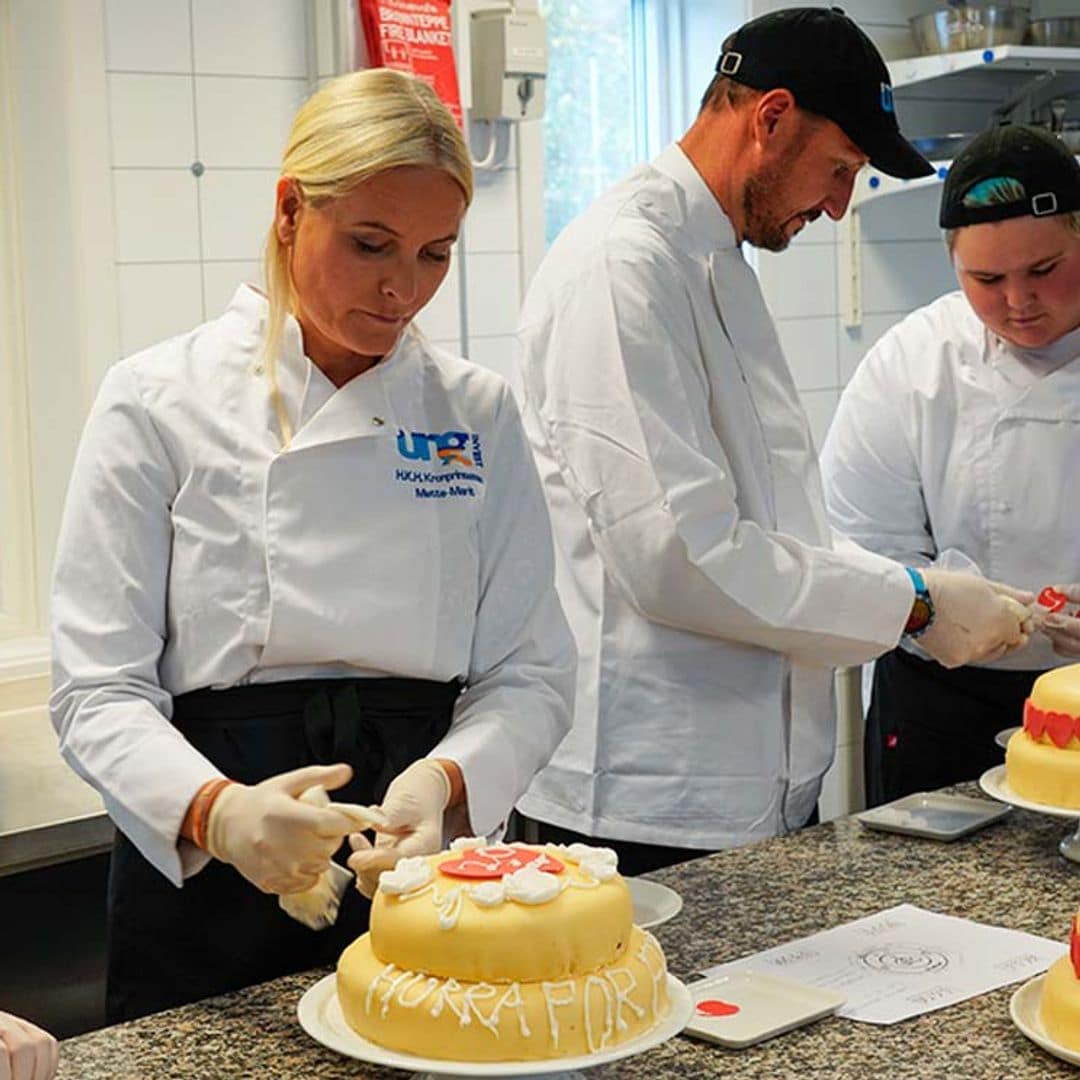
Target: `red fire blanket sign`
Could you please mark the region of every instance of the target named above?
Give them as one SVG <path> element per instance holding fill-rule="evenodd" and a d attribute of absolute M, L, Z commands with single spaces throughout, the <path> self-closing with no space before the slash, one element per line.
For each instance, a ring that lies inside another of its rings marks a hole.
<path fill-rule="evenodd" d="M 358 0 L 361 23 L 371 64 L 412 73 L 431 85 L 437 95 L 449 109 L 460 126 L 462 122 L 460 96 L 452 42 L 450 0 Z"/>

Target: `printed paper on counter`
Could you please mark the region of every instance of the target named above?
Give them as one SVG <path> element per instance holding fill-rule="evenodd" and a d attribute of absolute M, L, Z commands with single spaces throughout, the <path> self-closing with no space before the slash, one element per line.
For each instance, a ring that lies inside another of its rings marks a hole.
<path fill-rule="evenodd" d="M 849 1001 L 835 1014 L 852 1020 L 888 1025 L 939 1009 L 1041 973 L 1067 951 L 1065 943 L 924 910 L 907 903 L 893 908 L 705 971 L 707 977 L 741 970 L 762 972 L 845 993 Z"/>

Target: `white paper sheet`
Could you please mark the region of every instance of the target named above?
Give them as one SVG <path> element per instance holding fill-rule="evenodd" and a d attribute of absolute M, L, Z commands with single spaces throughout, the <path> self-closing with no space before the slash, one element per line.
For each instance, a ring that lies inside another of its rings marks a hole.
<path fill-rule="evenodd" d="M 763 972 L 845 993 L 849 1002 L 836 1015 L 854 1020 L 887 1025 L 951 1005 L 1008 984 L 1034 977 L 1067 951 L 1065 944 L 1024 933 L 930 912 L 909 904 L 901 905 L 735 961 L 707 969 L 708 976 L 740 970 Z M 1063 916 L 1063 935 L 1069 919 Z"/>

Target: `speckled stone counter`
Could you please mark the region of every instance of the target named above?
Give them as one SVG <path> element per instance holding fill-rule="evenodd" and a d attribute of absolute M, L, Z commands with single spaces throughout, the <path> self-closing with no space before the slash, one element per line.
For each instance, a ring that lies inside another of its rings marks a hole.
<path fill-rule="evenodd" d="M 1080 898 L 1080 867 L 1059 857 L 1056 846 L 1071 823 L 1014 809 L 1003 821 L 965 839 L 946 844 L 868 831 L 849 818 L 651 875 L 681 892 L 685 905 L 680 915 L 657 930 L 673 972 L 680 976 L 904 902 L 1064 941 Z M 1015 987 L 1009 987 L 888 1028 L 830 1018 L 746 1050 L 727 1050 L 680 1036 L 642 1055 L 590 1070 L 588 1079 L 681 1077 L 786 1078 L 999 1078 L 1041 1080 L 1080 1075 L 1076 1069 L 1043 1052 L 1011 1025 L 1007 1003 Z M 316 1044 L 297 1026 L 296 1001 L 324 971 L 314 971 L 65 1041 L 62 1046 L 59 1078 L 70 1080 L 164 1080 L 168 1078 L 305 1078 L 393 1080 L 409 1075 L 347 1059 Z M 977 795 L 973 784 L 957 789 Z"/>

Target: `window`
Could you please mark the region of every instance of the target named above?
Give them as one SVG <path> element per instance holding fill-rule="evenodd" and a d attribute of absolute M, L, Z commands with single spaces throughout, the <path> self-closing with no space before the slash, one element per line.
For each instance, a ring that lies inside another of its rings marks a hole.
<path fill-rule="evenodd" d="M 711 75 L 723 39 L 747 17 L 744 0 L 541 0 L 541 10 L 547 20 L 549 66 L 544 131 L 545 237 L 549 245 L 562 228 L 635 164 L 653 157 L 690 125 Z"/>

